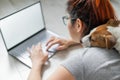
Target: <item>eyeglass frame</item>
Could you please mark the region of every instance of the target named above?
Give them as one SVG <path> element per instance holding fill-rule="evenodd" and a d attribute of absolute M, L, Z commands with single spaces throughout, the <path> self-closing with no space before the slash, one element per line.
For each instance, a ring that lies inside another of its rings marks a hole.
<path fill-rule="evenodd" d="M 76 18 L 71 18 L 67 16 L 63 16 L 62 19 L 65 26 L 68 24 L 64 21 L 66 20 L 64 19 L 69 20 L 67 19 L 76 20 Z"/>

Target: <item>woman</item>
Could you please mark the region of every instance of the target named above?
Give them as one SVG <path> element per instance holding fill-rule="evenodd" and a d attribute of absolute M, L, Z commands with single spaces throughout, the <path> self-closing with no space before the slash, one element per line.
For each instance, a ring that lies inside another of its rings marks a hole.
<path fill-rule="evenodd" d="M 81 51 L 71 58 L 70 58 L 60 65 L 57 69 L 47 80 L 120 80 L 120 55 L 114 50 L 108 50 L 100 48 L 83 48 Z M 67 48 L 71 45 L 79 43 L 81 43 L 81 38 L 88 34 L 89 34 L 90 30 L 91 30 L 97 26 L 105 23 L 110 19 L 116 19 L 116 17 L 113 8 L 110 3 L 110 0 L 68 0 L 67 5 L 67 11 L 69 15 L 62 18 L 68 20 L 67 25 L 69 31 L 72 38 L 72 40 L 67 40 L 54 37 L 51 38 L 46 45 L 48 46 L 48 49 L 53 45 L 57 43 L 59 43 L 60 44 L 57 50 L 62 50 Z M 32 64 L 33 66 L 28 78 L 28 80 L 41 80 L 41 71 L 42 67 L 47 60 L 48 58 L 48 54 L 43 53 L 41 48 L 40 44 L 37 45 L 32 47 L 31 50 L 27 50 L 30 52 L 31 56 Z"/>

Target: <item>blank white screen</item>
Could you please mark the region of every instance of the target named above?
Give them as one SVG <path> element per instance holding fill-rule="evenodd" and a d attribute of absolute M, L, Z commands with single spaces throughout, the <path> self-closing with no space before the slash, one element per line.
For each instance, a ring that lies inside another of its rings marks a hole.
<path fill-rule="evenodd" d="M 44 28 L 44 24 L 41 10 L 40 3 L 38 3 L 34 5 L 23 10 L 8 17 L 3 19 L 3 20 L 0 21 L 1 30 L 7 47 L 7 49 L 13 48 L 12 47 L 26 39 L 37 32 L 43 29 Z"/>

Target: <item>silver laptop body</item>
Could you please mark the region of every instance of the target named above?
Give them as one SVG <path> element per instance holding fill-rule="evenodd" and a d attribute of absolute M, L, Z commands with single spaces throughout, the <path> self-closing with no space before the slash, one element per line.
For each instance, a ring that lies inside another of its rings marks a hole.
<path fill-rule="evenodd" d="M 29 48 L 33 45 L 35 45 L 39 43 L 40 42 L 42 43 L 42 47 L 44 52 L 46 51 L 46 47 L 45 44 L 47 41 L 51 36 L 55 36 L 59 37 L 58 35 L 50 31 L 45 28 L 45 24 L 42 11 L 41 5 L 40 1 L 38 2 L 33 4 L 21 10 L 6 17 L 0 20 L 1 31 L 4 42 L 6 46 L 6 48 L 9 54 L 11 55 L 29 67 L 32 67 L 31 58 L 30 60 L 29 53 L 27 51 L 28 46 Z M 49 50 L 49 58 L 50 58 L 54 55 L 56 51 L 55 48 L 59 45 L 55 45 L 50 49 Z"/>

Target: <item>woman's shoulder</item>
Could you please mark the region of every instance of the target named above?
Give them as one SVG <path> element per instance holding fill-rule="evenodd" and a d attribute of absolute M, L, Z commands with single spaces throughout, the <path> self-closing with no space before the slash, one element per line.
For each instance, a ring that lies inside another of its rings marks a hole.
<path fill-rule="evenodd" d="M 72 57 L 71 57 L 65 61 L 62 65 L 68 70 L 70 71 L 70 74 L 71 72 L 74 77 L 75 75 L 76 80 L 79 80 L 86 77 L 86 76 L 89 77 L 89 80 L 96 80 L 93 78 L 101 77 L 100 80 L 109 80 L 109 77 L 106 77 L 106 75 L 110 76 L 111 79 L 112 77 L 113 79 L 114 75 L 111 75 L 113 74 L 120 70 L 119 67 L 120 69 L 120 55 L 116 50 L 112 49 L 108 49 L 93 47 L 89 48 L 83 48 L 82 50 L 82 47 L 78 53 L 75 53 L 76 55 Z M 114 70 L 114 72 L 111 72 L 109 69 L 110 67 L 112 71 L 113 70 L 112 68 L 115 67 Z M 107 75 L 106 71 L 110 73 L 109 75 L 108 73 Z M 85 72 L 86 74 L 83 73 Z M 104 74 L 105 72 L 106 74 Z M 101 72 L 102 71 L 104 72 Z M 97 76 L 94 76 L 95 75 Z"/>
<path fill-rule="evenodd" d="M 118 51 L 114 49 L 98 48 L 99 47 L 88 47 L 84 48 L 80 48 L 79 51 L 78 50 L 76 54 L 75 52 L 76 55 L 72 57 L 76 57 L 83 58 L 93 56 L 94 57 L 98 57 L 102 56 L 100 57 L 107 56 L 118 56 L 119 58 L 120 54 L 119 52 L 118 54 Z"/>
<path fill-rule="evenodd" d="M 94 56 L 94 54 L 101 56 L 100 55 L 108 56 L 113 55 L 114 56 L 115 55 L 120 56 L 120 55 L 117 50 L 113 49 L 100 48 L 96 47 L 89 47 L 91 48 L 86 48 L 86 50 L 85 54 L 88 55 Z"/>
<path fill-rule="evenodd" d="M 87 61 L 88 63 L 89 61 L 94 62 L 95 62 L 96 59 L 97 61 L 97 62 L 101 60 L 101 61 L 104 60 L 109 60 L 116 59 L 120 59 L 120 54 L 118 53 L 119 52 L 114 49 L 108 49 L 102 48 L 92 47 L 90 48 L 86 48 L 86 51 L 83 53 L 81 54 L 83 54 L 82 59 Z M 91 60 L 92 60 L 94 61 L 92 61 Z"/>
<path fill-rule="evenodd" d="M 69 61 L 70 60 L 74 60 L 72 61 L 77 60 L 79 61 L 87 59 L 88 61 L 90 58 L 94 59 L 98 59 L 96 58 L 100 59 L 99 58 L 103 59 L 101 58 L 106 59 L 111 59 L 115 58 L 116 60 L 116 58 L 120 59 L 120 54 L 118 53 L 119 52 L 114 49 L 109 49 L 94 47 L 89 47 L 85 48 L 81 48 L 76 52 L 78 53 L 73 53 L 75 54 L 67 59 Z"/>

